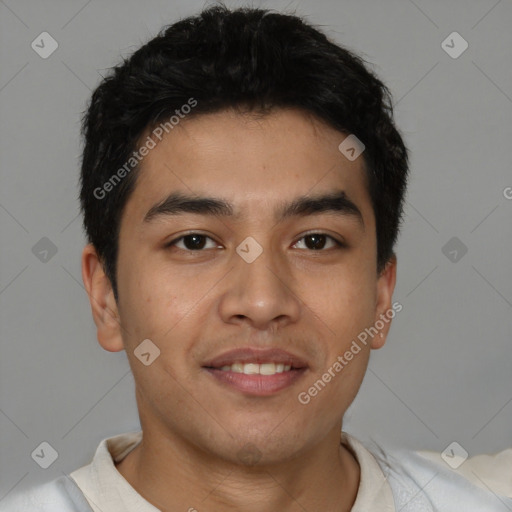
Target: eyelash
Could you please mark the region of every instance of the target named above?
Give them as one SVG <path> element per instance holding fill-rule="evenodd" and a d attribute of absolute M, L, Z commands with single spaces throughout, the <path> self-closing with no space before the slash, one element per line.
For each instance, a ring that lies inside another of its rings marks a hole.
<path fill-rule="evenodd" d="M 294 243 L 295 245 L 301 240 L 309 236 L 316 235 L 320 235 L 324 236 L 328 239 L 335 243 L 335 247 L 333 247 L 326 249 L 305 249 L 312 252 L 324 252 L 330 249 L 337 249 L 346 248 L 346 244 L 338 240 L 332 236 L 325 233 L 319 232 L 310 232 L 305 234 Z M 165 246 L 165 248 L 170 248 L 176 246 L 176 244 L 183 240 L 187 237 L 192 236 L 198 236 L 206 238 L 213 240 L 210 236 L 200 233 L 196 232 L 190 232 L 175 239 L 168 242 Z M 198 250 L 183 248 L 177 248 L 183 251 L 192 252 L 202 252 L 206 249 L 198 249 Z"/>

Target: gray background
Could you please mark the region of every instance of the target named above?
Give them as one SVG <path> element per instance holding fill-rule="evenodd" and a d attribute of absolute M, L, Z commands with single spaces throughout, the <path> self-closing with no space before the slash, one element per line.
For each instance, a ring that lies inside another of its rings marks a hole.
<path fill-rule="evenodd" d="M 471 454 L 499 451 L 512 445 L 512 373 L 511 369 L 512 281 L 512 203 L 503 192 L 512 185 L 512 4 L 511 0 L 449 1 L 392 0 L 256 2 L 252 5 L 294 10 L 323 27 L 333 38 L 362 54 L 391 88 L 396 102 L 396 118 L 412 154 L 412 171 L 404 227 L 398 247 L 399 272 L 395 298 L 403 304 L 384 349 L 373 352 L 366 380 L 346 419 L 346 429 L 364 440 L 371 437 L 408 447 L 441 450 L 456 440 Z M 84 242 L 76 197 L 80 146 L 78 134 L 80 115 L 101 74 L 154 35 L 162 26 L 202 8 L 204 2 L 167 0 L 125 1 L 1 1 L 0 6 L 0 156 L 2 187 L 0 193 L 1 264 L 0 285 L 1 336 L 0 383 L 0 497 L 73 470 L 89 462 L 102 438 L 139 428 L 133 382 L 125 353 L 109 353 L 99 347 L 80 273 L 80 256 Z M 59 457 L 48 469 L 39 468 L 30 454 L 44 440 L 57 450 Z M 42 31 L 48 31 L 60 46 L 48 59 L 42 59 L 30 46 Z M 469 48 L 455 60 L 440 45 L 455 30 L 469 43 Z M 42 262 L 31 249 L 45 236 L 58 248 L 56 254 Z M 453 236 L 455 245 L 442 249 Z M 461 259 L 462 243 L 468 251 Z"/>

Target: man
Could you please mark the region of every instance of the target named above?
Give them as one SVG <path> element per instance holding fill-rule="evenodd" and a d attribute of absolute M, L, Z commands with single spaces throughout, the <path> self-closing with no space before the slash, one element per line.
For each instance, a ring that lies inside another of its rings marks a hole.
<path fill-rule="evenodd" d="M 355 398 L 367 368 L 370 350 L 383 347 L 393 316 L 402 306 L 392 299 L 396 276 L 394 246 L 399 228 L 408 171 L 407 150 L 394 125 L 388 91 L 358 58 L 297 17 L 253 9 L 214 7 L 172 25 L 121 64 L 96 88 L 84 120 L 84 146 L 80 197 L 89 244 L 83 250 L 82 269 L 100 344 L 107 351 L 126 350 L 136 384 L 136 395 L 142 431 L 103 440 L 91 464 L 3 504 L 1 510 L 188 511 L 455 511 L 512 510 L 511 476 L 496 477 L 493 490 L 476 484 L 472 469 L 482 474 L 512 464 L 511 451 L 466 462 L 466 472 L 460 475 L 418 454 L 369 448 L 342 431 L 344 413 Z"/>

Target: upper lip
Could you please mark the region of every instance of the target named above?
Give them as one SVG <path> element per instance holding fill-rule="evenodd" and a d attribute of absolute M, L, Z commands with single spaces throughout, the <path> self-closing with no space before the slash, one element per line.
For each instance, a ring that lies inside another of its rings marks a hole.
<path fill-rule="evenodd" d="M 225 352 L 214 358 L 206 362 L 203 366 L 208 367 L 218 368 L 236 363 L 266 363 L 273 362 L 273 363 L 289 365 L 293 368 L 304 368 L 308 366 L 304 360 L 297 356 L 287 351 L 278 348 L 262 349 L 247 347 L 245 348 L 239 348 Z"/>

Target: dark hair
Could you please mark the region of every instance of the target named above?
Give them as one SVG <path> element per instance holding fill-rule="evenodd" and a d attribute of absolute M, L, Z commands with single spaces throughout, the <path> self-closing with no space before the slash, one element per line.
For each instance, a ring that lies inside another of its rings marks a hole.
<path fill-rule="evenodd" d="M 365 144 L 364 159 L 370 196 L 376 220 L 377 242 L 377 268 L 379 273 L 392 256 L 401 221 L 408 170 L 407 149 L 394 125 L 391 97 L 387 88 L 365 65 L 363 60 L 346 49 L 330 41 L 327 36 L 297 16 L 255 8 L 228 9 L 221 4 L 202 10 L 199 15 L 183 19 L 163 29 L 158 35 L 113 69 L 95 90 L 83 119 L 82 131 L 84 138 L 80 199 L 88 241 L 95 246 L 117 298 L 116 267 L 120 221 L 124 206 L 135 186 L 138 166 L 133 156 L 143 135 L 177 112 L 183 105 L 196 103 L 189 116 L 231 108 L 265 114 L 278 107 L 298 108 L 317 117 L 341 132 L 354 135 Z M 130 160 L 133 171 L 125 165 Z"/>

